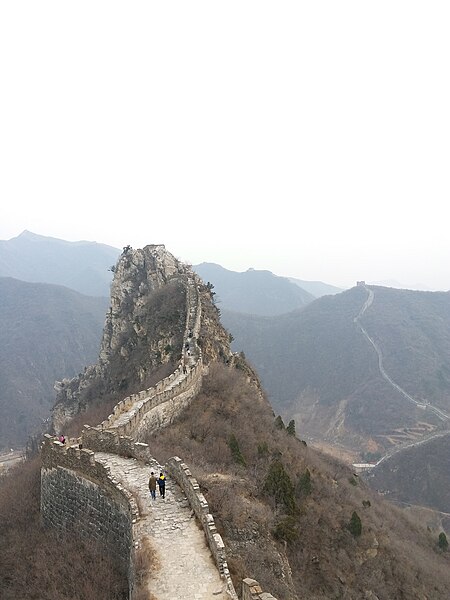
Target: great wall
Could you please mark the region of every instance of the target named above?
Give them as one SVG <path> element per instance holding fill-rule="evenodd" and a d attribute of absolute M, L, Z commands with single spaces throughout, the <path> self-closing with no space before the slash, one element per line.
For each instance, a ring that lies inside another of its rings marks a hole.
<path fill-rule="evenodd" d="M 141 441 L 147 433 L 169 425 L 175 417 L 185 410 L 201 388 L 202 378 L 207 369 L 197 342 L 202 320 L 202 307 L 199 291 L 200 279 L 186 266 L 186 319 L 181 360 L 173 373 L 150 388 L 127 397 L 116 405 L 112 413 L 96 427 L 85 426 L 80 437 L 63 445 L 56 437 L 46 434 L 42 443 L 41 496 L 42 525 L 68 532 L 74 527 L 84 537 L 100 540 L 120 559 L 128 574 L 129 599 L 133 600 L 136 589 L 136 564 L 148 542 L 156 553 L 156 558 L 149 563 L 144 583 L 150 597 L 162 600 L 219 598 L 237 600 L 238 596 L 230 576 L 223 540 L 218 532 L 207 502 L 187 465 L 178 457 L 171 458 L 166 465 L 159 465 L 149 446 Z M 151 501 L 147 483 L 151 469 L 157 474 L 162 470 L 168 474 L 170 482 L 165 500 Z M 263 592 L 257 581 L 247 578 L 242 581 L 241 596 L 243 600 L 276 600 L 272 595 Z M 158 253 L 165 252 L 164 246 L 149 247 L 157 259 Z"/>

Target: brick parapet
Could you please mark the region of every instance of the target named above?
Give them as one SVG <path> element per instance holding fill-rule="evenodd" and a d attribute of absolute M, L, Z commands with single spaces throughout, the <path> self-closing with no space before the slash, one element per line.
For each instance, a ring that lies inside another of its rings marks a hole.
<path fill-rule="evenodd" d="M 201 302 L 198 290 L 199 279 L 193 272 L 188 280 L 187 292 L 186 323 L 183 341 L 183 356 L 186 342 L 195 345 L 195 364 L 190 367 L 187 373 L 183 373 L 184 359 L 182 358 L 176 370 L 168 376 L 158 382 L 155 386 L 131 395 L 117 403 L 112 412 L 100 425 L 103 429 L 117 429 L 119 435 L 129 435 L 135 432 L 137 428 L 141 426 L 143 418 L 152 409 L 176 398 L 180 398 L 179 406 L 180 412 L 186 405 L 186 400 L 192 399 L 200 389 L 203 369 L 202 353 L 196 342 L 200 330 L 201 316 Z M 121 417 L 128 412 L 130 413 L 125 422 L 117 424 Z M 174 416 L 178 413 L 176 409 L 168 411 Z M 148 430 L 150 424 L 146 423 L 141 429 Z M 177 383 L 173 385 L 176 379 Z"/>
<path fill-rule="evenodd" d="M 275 597 L 268 593 L 264 592 L 257 581 L 250 578 L 245 578 L 242 583 L 242 600 L 277 600 Z"/>
<path fill-rule="evenodd" d="M 92 427 L 85 424 L 81 437 L 82 445 L 94 451 L 116 454 L 120 456 L 134 458 L 145 463 L 150 463 L 153 459 L 148 444 L 136 441 L 132 438 L 128 436 L 122 436 L 115 430 L 104 430 L 100 427 Z"/>
<path fill-rule="evenodd" d="M 238 599 L 234 586 L 232 582 L 226 558 L 225 547 L 221 536 L 217 531 L 213 516 L 209 510 L 209 506 L 204 496 L 201 492 L 197 481 L 192 475 L 186 464 L 178 457 L 171 457 L 167 463 L 167 467 L 171 475 L 183 490 L 195 514 L 202 526 L 209 546 L 212 554 L 220 573 L 226 584 L 228 595 L 234 600 Z"/>
<path fill-rule="evenodd" d="M 60 467 L 82 474 L 87 479 L 107 490 L 111 497 L 124 508 L 130 512 L 130 517 L 132 521 L 137 521 L 139 517 L 139 513 L 137 505 L 131 493 L 127 490 L 117 481 L 112 476 L 108 467 L 101 463 L 95 460 L 95 453 L 90 449 L 84 448 L 80 449 L 74 446 L 67 446 L 61 443 L 48 434 L 45 434 L 42 445 L 41 452 L 42 467 L 45 469 L 52 469 Z"/>
<path fill-rule="evenodd" d="M 43 525 L 70 533 L 74 528 L 83 537 L 92 540 L 96 540 L 107 546 L 110 552 L 120 560 L 128 573 L 129 597 L 132 598 L 134 582 L 134 546 L 139 537 L 139 515 L 137 503 L 129 491 L 111 475 L 110 469 L 105 465 L 95 460 L 94 451 L 71 446 L 67 447 L 47 434 L 44 438 L 41 451 L 42 462 L 41 475 L 41 517 Z"/>

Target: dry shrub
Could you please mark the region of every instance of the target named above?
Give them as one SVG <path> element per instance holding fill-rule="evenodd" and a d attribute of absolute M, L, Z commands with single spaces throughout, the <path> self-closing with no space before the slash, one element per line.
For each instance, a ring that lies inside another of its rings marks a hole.
<path fill-rule="evenodd" d="M 371 590 L 382 600 L 394 600 L 398 598 L 440 600 L 450 586 L 449 557 L 434 551 L 436 544 L 420 527 L 412 527 L 400 511 L 390 505 L 358 479 L 356 486 L 349 483 L 353 473 L 345 465 L 304 445 L 299 439 L 275 428 L 275 417 L 269 405 L 257 390 L 249 384 L 244 373 L 216 363 L 204 379 L 202 390 L 185 412 L 171 427 L 151 435 L 147 440 L 160 462 L 176 454 L 185 461 L 198 481 L 226 545 L 229 565 L 236 588 L 240 589 L 242 576 L 257 578 L 264 590 L 278 597 L 305 597 L 318 599 L 343 597 L 341 579 L 346 581 L 345 598 L 355 600 L 364 597 L 365 590 Z M 273 459 L 281 461 L 295 488 L 297 511 L 291 518 L 295 521 L 286 533 L 299 532 L 297 537 L 289 535 L 287 542 L 275 540 L 272 534 L 276 531 L 283 533 L 286 516 L 282 506 L 275 507 L 264 489 L 264 481 Z M 355 539 L 346 528 L 354 510 L 359 513 L 362 523 L 362 535 Z M 227 441 L 233 433 L 247 466 L 235 465 Z M 306 495 L 298 484 L 307 469 L 310 473 L 310 489 Z M 366 551 L 375 549 L 377 554 L 369 559 Z M 401 589 L 408 590 L 408 595 L 402 595 Z"/>
<path fill-rule="evenodd" d="M 78 537 L 75 530 L 70 536 L 65 536 L 54 530 L 43 530 L 40 525 L 39 503 L 40 495 L 40 463 L 38 458 L 19 465 L 0 481 L 0 597 L 4 600 L 86 600 L 124 600 L 127 596 L 128 586 L 124 570 L 110 555 L 102 545 L 89 542 Z"/>
<path fill-rule="evenodd" d="M 147 535 L 141 539 L 139 547 L 135 550 L 133 563 L 134 567 L 134 571 L 135 587 L 133 593 L 133 600 L 152 600 L 153 596 L 148 590 L 149 578 L 151 572 L 153 572 L 159 568 L 156 553 Z"/>

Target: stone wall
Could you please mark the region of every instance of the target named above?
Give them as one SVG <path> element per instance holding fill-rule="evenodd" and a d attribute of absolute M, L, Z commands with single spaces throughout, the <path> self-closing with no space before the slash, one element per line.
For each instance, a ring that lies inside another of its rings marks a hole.
<path fill-rule="evenodd" d="M 228 595 L 235 600 L 238 598 L 232 582 L 227 563 L 224 544 L 221 536 L 217 531 L 213 517 L 210 513 L 208 504 L 204 496 L 200 491 L 198 483 L 191 473 L 187 466 L 183 463 L 179 457 L 173 457 L 167 462 L 167 467 L 171 475 L 183 490 L 196 516 L 200 522 L 204 530 L 207 541 L 214 559 L 221 575 L 226 582 Z"/>
<path fill-rule="evenodd" d="M 242 600 L 278 600 L 269 593 L 264 593 L 261 588 L 257 581 L 249 578 L 243 579 L 242 588 Z"/>
<path fill-rule="evenodd" d="M 120 436 L 117 431 L 111 430 L 104 430 L 100 427 L 93 427 L 85 425 L 81 438 L 82 444 L 94 451 L 116 454 L 120 456 L 134 458 L 145 463 L 149 463 L 153 461 L 153 456 L 150 451 L 148 444 L 139 442 L 128 436 Z"/>
<path fill-rule="evenodd" d="M 41 492 L 41 512 L 43 524 L 64 531 L 70 531 L 74 526 L 82 536 L 106 542 L 111 552 L 119 557 L 127 570 L 131 597 L 133 596 L 134 577 L 133 556 L 139 537 L 137 528 L 139 519 L 138 507 L 130 492 L 112 477 L 108 468 L 95 460 L 94 451 L 135 458 L 147 464 L 153 460 L 148 444 L 138 442 L 146 433 L 167 425 L 186 408 L 200 390 L 204 371 L 202 352 L 197 343 L 201 325 L 202 312 L 198 277 L 191 273 L 187 289 L 187 311 L 182 356 L 179 366 L 170 376 L 158 382 L 156 386 L 132 395 L 118 403 L 109 417 L 96 427 L 85 426 L 76 446 L 67 447 L 46 434 L 42 447 Z M 234 600 L 238 600 L 229 572 L 223 540 L 218 533 L 207 502 L 187 466 L 176 456 L 168 461 L 167 468 L 183 490 L 205 533 L 206 539 L 219 572 L 226 583 L 228 595 Z M 263 593 L 257 581 L 247 579 L 243 581 L 242 600 L 276 600 L 269 594 Z M 158 256 L 164 248 L 158 246 L 153 249 Z"/>
<path fill-rule="evenodd" d="M 131 591 L 134 579 L 132 559 L 134 527 L 139 518 L 136 502 L 129 492 L 111 476 L 108 468 L 95 460 L 94 451 L 65 446 L 46 434 L 42 445 L 41 494 L 41 517 L 43 525 L 69 533 L 74 527 L 83 537 L 100 541 L 106 545 L 111 553 L 119 558 L 127 571 Z"/>
<path fill-rule="evenodd" d="M 119 402 L 114 408 L 112 414 L 99 425 L 103 429 L 115 430 L 120 435 L 133 435 L 137 438 L 143 437 L 144 432 L 169 425 L 175 416 L 181 413 L 201 388 L 203 369 L 201 356 L 187 374 L 182 374 L 180 367 L 168 377 L 160 381 L 156 386 L 132 395 Z M 126 414 L 126 420 L 122 420 Z"/>

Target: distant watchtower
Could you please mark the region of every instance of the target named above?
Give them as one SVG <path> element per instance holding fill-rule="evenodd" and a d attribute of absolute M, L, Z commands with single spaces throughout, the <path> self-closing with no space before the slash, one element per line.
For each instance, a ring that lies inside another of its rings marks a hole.
<path fill-rule="evenodd" d="M 357 281 L 356 284 L 358 286 L 364 286 L 366 285 L 365 281 L 361 280 L 363 281 Z"/>

